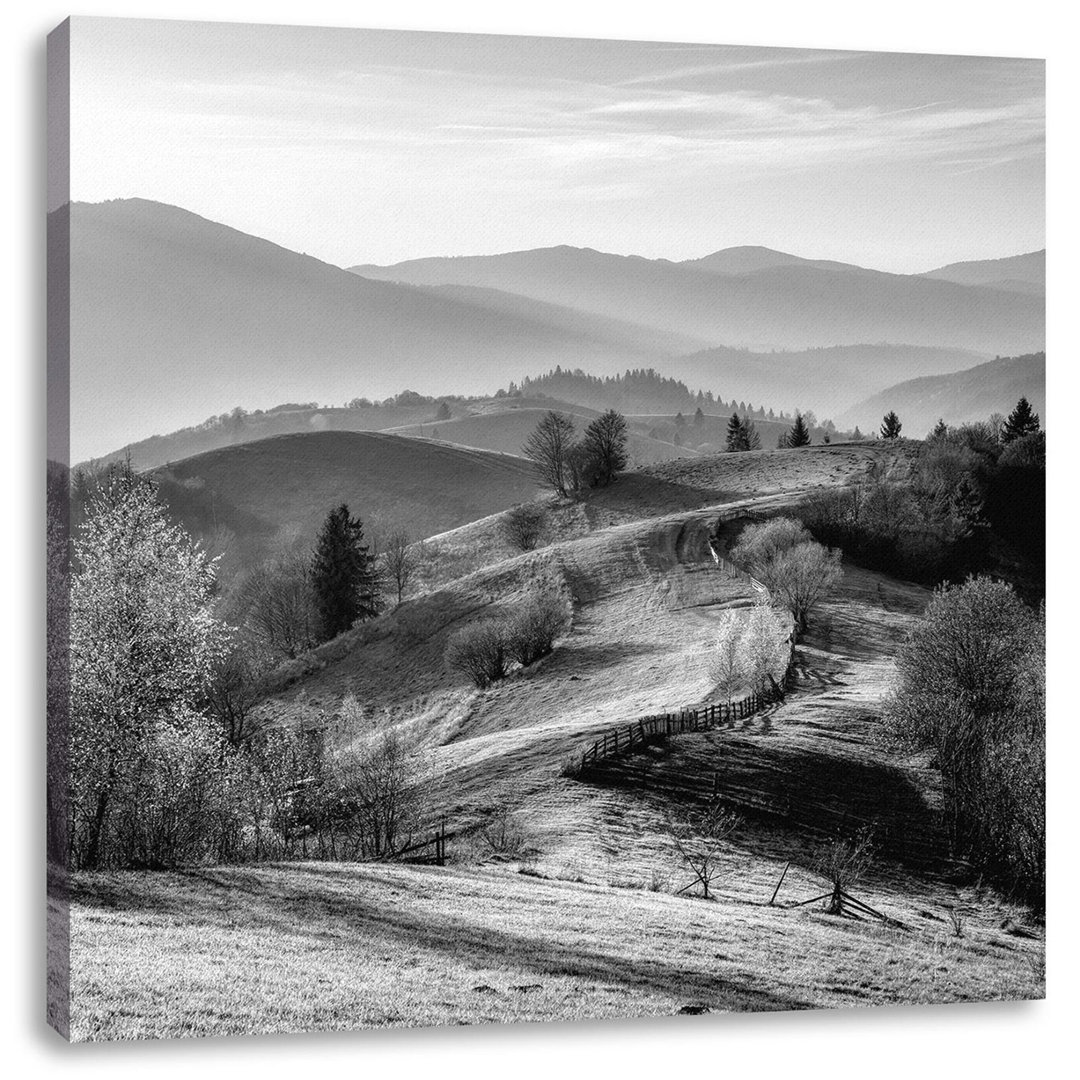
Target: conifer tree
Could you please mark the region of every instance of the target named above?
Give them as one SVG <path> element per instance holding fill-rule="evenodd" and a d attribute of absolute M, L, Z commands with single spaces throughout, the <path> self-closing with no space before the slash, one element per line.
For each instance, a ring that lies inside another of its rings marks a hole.
<path fill-rule="evenodd" d="M 1040 419 L 1038 414 L 1034 413 L 1028 400 L 1022 396 L 1005 422 L 1002 432 L 1002 440 L 1005 444 L 1027 435 L 1040 431 Z"/>
<path fill-rule="evenodd" d="M 810 444 L 811 440 L 810 433 L 805 420 L 803 416 L 800 412 L 796 412 L 795 421 L 786 438 L 786 444 L 788 448 L 799 448 Z"/>
<path fill-rule="evenodd" d="M 377 583 L 375 570 L 368 546 L 364 542 L 363 528 L 360 520 L 351 516 L 347 505 L 343 504 L 329 512 L 319 534 L 312 564 L 312 582 L 323 640 L 328 640 L 349 629 L 357 619 L 373 617 L 378 611 Z"/>
<path fill-rule="evenodd" d="M 736 452 L 743 449 L 744 433 L 743 426 L 738 413 L 733 413 L 729 419 L 726 437 L 726 447 L 728 452 Z"/>
<path fill-rule="evenodd" d="M 882 439 L 891 440 L 899 437 L 902 428 L 902 424 L 895 412 L 891 410 L 884 416 L 880 431 Z"/>

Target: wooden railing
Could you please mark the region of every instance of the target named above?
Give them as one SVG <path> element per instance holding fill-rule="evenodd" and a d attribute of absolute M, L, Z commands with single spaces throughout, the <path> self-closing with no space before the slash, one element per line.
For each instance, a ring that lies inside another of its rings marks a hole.
<path fill-rule="evenodd" d="M 783 700 L 791 668 L 790 663 L 782 685 L 775 683 L 765 692 L 755 692 L 737 701 L 713 703 L 682 711 L 644 716 L 626 725 L 613 728 L 595 741 L 583 752 L 581 762 L 582 768 L 587 768 L 608 757 L 629 752 L 654 740 L 684 733 L 704 731 L 748 717 L 767 707 Z"/>

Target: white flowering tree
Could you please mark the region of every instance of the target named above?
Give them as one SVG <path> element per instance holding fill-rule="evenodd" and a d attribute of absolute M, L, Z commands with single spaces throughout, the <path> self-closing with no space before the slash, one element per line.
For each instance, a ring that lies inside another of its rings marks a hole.
<path fill-rule="evenodd" d="M 719 620 L 715 644 L 710 659 L 710 673 L 716 692 L 730 703 L 740 689 L 747 683 L 746 651 L 743 640 L 744 632 L 737 612 L 729 610 L 722 613 Z"/>
<path fill-rule="evenodd" d="M 198 707 L 214 664 L 225 648 L 225 627 L 214 619 L 211 606 L 214 572 L 212 563 L 182 528 L 170 523 L 151 486 L 125 467 L 113 470 L 96 488 L 75 541 L 75 565 L 71 593 L 71 838 L 75 863 L 90 867 L 138 858 L 135 847 L 156 842 L 145 830 L 158 830 L 157 842 L 178 842 L 175 806 L 167 803 L 180 797 L 197 801 L 206 795 L 207 765 L 223 741 Z"/>

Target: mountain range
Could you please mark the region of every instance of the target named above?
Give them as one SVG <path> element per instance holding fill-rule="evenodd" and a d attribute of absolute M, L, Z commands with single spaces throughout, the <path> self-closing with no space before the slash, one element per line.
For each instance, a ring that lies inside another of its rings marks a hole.
<path fill-rule="evenodd" d="M 685 262 L 607 254 L 587 248 L 557 247 L 489 256 L 423 259 L 382 267 L 364 264 L 345 270 L 166 204 L 126 198 L 98 204 L 76 203 L 53 213 L 71 215 L 72 458 L 105 455 L 141 438 L 185 427 L 237 405 L 264 409 L 284 401 L 341 402 L 360 395 L 377 399 L 409 387 L 430 395 L 490 393 L 494 387 L 559 364 L 603 376 L 647 364 L 721 397 L 833 414 L 893 382 L 964 369 L 994 355 L 1029 353 L 1043 346 L 1042 252 L 988 263 L 957 264 L 920 275 L 901 275 L 759 248 L 731 248 Z"/>
<path fill-rule="evenodd" d="M 1042 347 L 1044 339 L 1043 298 L 923 275 L 897 275 L 839 263 L 818 262 L 764 249 L 734 249 L 699 260 L 678 263 L 563 246 L 489 256 L 419 259 L 388 266 L 358 265 L 349 269 L 366 278 L 420 286 L 453 285 L 496 288 L 611 318 L 628 319 L 673 333 L 687 334 L 718 344 L 764 350 L 791 350 L 872 342 L 953 348 L 994 355 Z"/>

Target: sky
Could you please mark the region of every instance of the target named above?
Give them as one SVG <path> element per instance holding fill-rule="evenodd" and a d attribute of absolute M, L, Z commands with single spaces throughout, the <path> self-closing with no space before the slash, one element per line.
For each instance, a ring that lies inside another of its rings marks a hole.
<path fill-rule="evenodd" d="M 73 20 L 71 194 L 78 201 L 139 197 L 167 202 L 334 264 L 389 263 L 425 256 L 483 254 L 565 244 L 624 254 L 685 260 L 734 245 L 755 244 L 902 273 L 920 272 L 949 262 L 1005 256 L 1044 247 L 1045 85 L 1041 60 L 287 27 L 237 24 L 79 18 Z"/>

